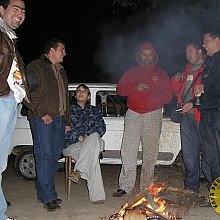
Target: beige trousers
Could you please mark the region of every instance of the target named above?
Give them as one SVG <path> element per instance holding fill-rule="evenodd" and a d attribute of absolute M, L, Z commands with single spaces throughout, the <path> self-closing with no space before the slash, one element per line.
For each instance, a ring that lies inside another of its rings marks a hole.
<path fill-rule="evenodd" d="M 162 123 L 162 108 L 148 113 L 140 114 L 128 109 L 125 118 L 124 136 L 123 137 L 121 150 L 122 166 L 120 175 L 119 180 L 119 188 L 124 190 L 129 194 L 134 188 L 136 179 L 137 159 L 138 151 L 140 143 L 142 144 L 143 159 L 142 166 L 140 181 L 140 189 L 142 190 L 148 186 L 153 180 L 154 176 L 154 168 L 158 157 L 159 147 L 159 140 L 161 131 Z"/>
<path fill-rule="evenodd" d="M 105 200 L 105 192 L 103 182 L 100 165 L 99 158 L 100 151 L 102 150 L 103 141 L 100 137 L 100 135 L 96 132 L 94 132 L 94 133 L 90 135 L 82 142 L 80 141 L 67 147 L 67 148 L 63 150 L 63 155 L 66 156 L 71 156 L 76 160 L 76 164 L 75 165 L 74 170 L 77 170 L 81 172 L 81 178 L 86 180 L 87 182 L 87 186 L 89 194 L 89 197 L 91 201 Z"/>

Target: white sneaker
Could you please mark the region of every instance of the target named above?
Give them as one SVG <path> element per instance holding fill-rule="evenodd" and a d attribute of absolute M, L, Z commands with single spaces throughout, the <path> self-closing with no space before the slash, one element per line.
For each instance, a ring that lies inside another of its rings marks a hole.
<path fill-rule="evenodd" d="M 13 218 L 9 218 L 9 217 L 5 220 L 16 220 Z"/>

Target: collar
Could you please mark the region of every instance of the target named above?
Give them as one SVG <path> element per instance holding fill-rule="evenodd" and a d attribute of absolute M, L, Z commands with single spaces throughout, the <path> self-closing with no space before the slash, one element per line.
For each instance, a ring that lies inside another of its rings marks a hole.
<path fill-rule="evenodd" d="M 8 35 L 8 37 L 12 40 L 17 38 L 16 34 L 10 27 L 6 25 L 1 17 L 0 18 L 0 30 Z"/>

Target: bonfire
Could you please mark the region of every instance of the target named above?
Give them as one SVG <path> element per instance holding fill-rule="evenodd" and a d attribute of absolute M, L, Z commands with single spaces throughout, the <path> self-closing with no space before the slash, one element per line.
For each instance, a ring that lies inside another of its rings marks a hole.
<path fill-rule="evenodd" d="M 166 200 L 163 199 L 158 196 L 159 192 L 161 192 L 165 187 L 164 188 L 165 183 L 151 183 L 150 186 L 140 193 L 138 194 L 124 205 L 123 206 L 119 212 L 113 215 L 108 219 L 111 220 L 145 220 L 147 219 L 151 220 L 155 219 L 164 220 L 175 220 L 177 219 L 175 215 L 170 213 L 166 210 Z"/>

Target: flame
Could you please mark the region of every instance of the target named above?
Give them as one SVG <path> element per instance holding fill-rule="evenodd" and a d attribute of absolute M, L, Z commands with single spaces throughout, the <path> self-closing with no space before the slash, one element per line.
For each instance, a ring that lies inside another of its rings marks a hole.
<path fill-rule="evenodd" d="M 146 216 L 151 216 L 156 215 L 150 212 L 150 210 L 154 211 L 170 219 L 171 220 L 176 220 L 176 219 L 175 215 L 171 215 L 168 212 L 164 211 L 166 208 L 166 201 L 162 199 L 158 196 L 159 192 L 160 192 L 165 188 L 165 184 L 164 183 L 160 183 L 154 184 L 156 183 L 151 183 L 148 188 L 145 189 L 149 192 L 152 197 L 154 201 L 158 206 L 158 208 L 154 210 L 153 207 L 152 207 L 144 196 L 131 206 L 130 205 L 129 210 L 133 210 L 135 209 L 135 213 L 138 210 L 134 208 L 139 206 L 139 205 L 143 205 L 148 208 L 149 211 L 148 211 L 146 210 L 144 211 Z M 126 203 L 121 209 L 118 214 L 118 218 L 119 220 L 123 220 L 126 212 L 126 210 L 128 207 L 128 203 Z"/>

